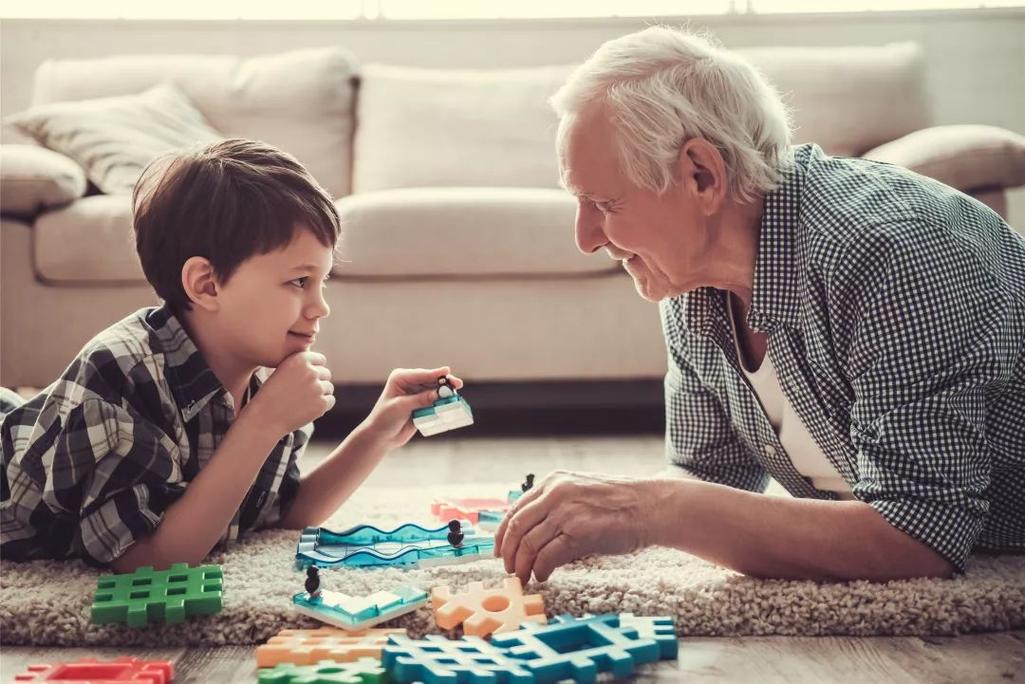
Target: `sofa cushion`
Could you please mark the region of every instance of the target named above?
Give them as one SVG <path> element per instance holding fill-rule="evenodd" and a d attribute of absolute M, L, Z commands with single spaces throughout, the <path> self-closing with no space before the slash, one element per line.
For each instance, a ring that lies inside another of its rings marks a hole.
<path fill-rule="evenodd" d="M 213 127 L 228 137 L 244 137 L 266 141 L 296 156 L 334 197 L 349 193 L 350 184 L 353 83 L 353 61 L 345 51 L 334 48 L 317 48 L 243 59 L 235 56 L 177 55 L 132 55 L 83 60 L 47 60 L 35 73 L 33 105 L 137 93 L 167 80 L 179 86 Z"/>
<path fill-rule="evenodd" d="M 796 143 L 816 142 L 829 154 L 856 156 L 882 143 L 930 125 L 929 102 L 925 88 L 924 57 L 920 47 L 913 43 L 896 43 L 880 46 L 824 47 L 779 47 L 749 48 L 737 50 L 772 82 L 792 110 Z"/>
<path fill-rule="evenodd" d="M 356 192 L 419 186 L 501 186 L 558 187 L 555 141 L 557 119 L 547 100 L 564 82 L 574 67 L 565 65 L 519 69 L 481 70 L 428 69 L 370 64 L 362 67 L 354 155 L 353 187 Z M 929 125 L 929 106 L 924 87 L 924 62 L 921 48 L 909 42 L 881 46 L 828 48 L 782 47 L 737 49 L 773 82 L 793 111 L 796 142 L 815 141 L 831 154 L 857 155 L 884 142 Z"/>
<path fill-rule="evenodd" d="M 98 98 L 69 102 L 57 102 L 36 106 L 5 120 L 47 147 L 75 160 L 85 171 L 90 181 L 103 192 L 109 194 L 130 194 L 145 167 L 153 160 L 165 153 L 215 141 L 224 137 L 211 127 L 178 87 L 170 83 L 164 83 L 137 94 Z"/>
<path fill-rule="evenodd" d="M 53 283 L 123 282 L 128 283 L 146 282 L 135 249 L 131 220 L 131 203 L 128 195 L 95 195 L 82 198 L 63 208 L 41 214 L 37 219 L 33 229 L 33 257 L 37 275 L 44 280 Z"/>
<path fill-rule="evenodd" d="M 558 187 L 558 174 L 554 141 L 557 118 L 546 100 L 562 85 L 573 67 L 565 66 L 494 70 L 423 69 L 370 64 L 361 69 L 357 115 L 359 123 L 354 144 L 353 192 L 363 192 L 394 188 L 432 186 Z"/>
<path fill-rule="evenodd" d="M 43 209 L 66 204 L 80 197 L 85 193 L 87 182 L 82 168 L 68 157 L 35 145 L 8 144 L 0 146 L 0 210 L 5 215 L 32 217 Z"/>
<path fill-rule="evenodd" d="M 337 204 L 342 220 L 341 260 L 335 268 L 335 275 L 345 278 L 390 277 L 584 276 L 618 270 L 619 265 L 601 256 L 581 254 L 575 247 L 573 233 L 576 203 L 564 190 L 533 188 L 445 188 L 402 189 L 361 193 L 340 200 Z"/>

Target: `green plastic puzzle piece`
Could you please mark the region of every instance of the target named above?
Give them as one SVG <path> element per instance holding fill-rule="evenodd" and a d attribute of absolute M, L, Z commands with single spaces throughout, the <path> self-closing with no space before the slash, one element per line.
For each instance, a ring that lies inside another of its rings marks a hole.
<path fill-rule="evenodd" d="M 125 623 L 131 627 L 141 627 L 150 622 L 164 621 L 168 624 L 182 623 L 187 616 L 216 614 L 222 607 L 223 577 L 221 569 L 213 564 L 190 568 L 186 563 L 177 563 L 167 570 L 155 571 L 152 566 L 141 567 L 132 573 L 100 576 L 91 611 L 92 622 L 96 624 Z"/>
<path fill-rule="evenodd" d="M 291 663 L 283 663 L 271 668 L 261 669 L 258 674 L 258 684 L 383 684 L 386 680 L 381 662 L 374 658 L 365 657 L 352 662 L 340 662 L 325 660 L 315 665 L 298 666 Z"/>

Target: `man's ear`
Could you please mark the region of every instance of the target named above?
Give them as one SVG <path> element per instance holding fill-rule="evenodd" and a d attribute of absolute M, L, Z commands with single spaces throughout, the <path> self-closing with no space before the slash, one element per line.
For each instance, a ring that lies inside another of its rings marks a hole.
<path fill-rule="evenodd" d="M 189 258 L 183 266 L 181 274 L 182 286 L 187 296 L 194 305 L 211 312 L 219 309 L 218 293 L 219 285 L 211 263 L 204 257 L 195 256 Z"/>
<path fill-rule="evenodd" d="M 718 148 L 704 138 L 691 138 L 681 146 L 677 162 L 677 170 L 679 181 L 691 195 L 697 198 L 704 214 L 711 215 L 718 212 L 726 197 L 728 181 L 725 162 Z"/>

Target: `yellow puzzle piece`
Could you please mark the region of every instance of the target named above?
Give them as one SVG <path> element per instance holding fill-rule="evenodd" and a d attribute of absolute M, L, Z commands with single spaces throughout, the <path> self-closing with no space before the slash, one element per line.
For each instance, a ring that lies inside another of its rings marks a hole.
<path fill-rule="evenodd" d="M 406 635 L 406 629 L 389 629 L 383 628 L 352 631 L 329 627 L 314 629 L 285 629 L 255 650 L 258 668 L 272 667 L 280 663 L 290 663 L 298 665 L 314 665 L 323 660 L 332 660 L 338 662 L 353 662 L 362 657 L 380 658 L 382 649 L 390 635 Z"/>
<path fill-rule="evenodd" d="M 453 594 L 446 585 L 432 589 L 431 598 L 437 624 L 444 629 L 451 629 L 462 623 L 464 634 L 483 637 L 491 634 L 516 630 L 525 622 L 547 623 L 542 596 L 538 594 L 524 596 L 519 578 L 507 577 L 500 588 L 484 589 L 482 582 L 472 582 L 463 593 Z"/>

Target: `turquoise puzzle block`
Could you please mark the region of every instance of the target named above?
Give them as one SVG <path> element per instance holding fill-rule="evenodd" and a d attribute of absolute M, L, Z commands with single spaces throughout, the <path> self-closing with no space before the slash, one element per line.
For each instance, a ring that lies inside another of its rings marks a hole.
<path fill-rule="evenodd" d="M 364 597 L 355 597 L 343 593 L 326 590 L 322 590 L 318 596 L 313 598 L 305 591 L 293 596 L 293 603 L 296 610 L 328 624 L 348 630 L 362 630 L 413 611 L 429 602 L 427 592 L 417 587 L 406 585 L 390 591 L 378 591 Z"/>
<path fill-rule="evenodd" d="M 645 616 L 636 616 L 631 613 L 620 613 L 620 628 L 631 628 L 636 630 L 639 637 L 654 639 L 659 648 L 661 660 L 677 659 L 679 643 L 673 618 L 668 616 L 649 617 Z"/>
<path fill-rule="evenodd" d="M 430 684 L 533 684 L 535 678 L 525 666 L 524 661 L 510 658 L 503 649 L 496 648 L 479 637 L 464 637 L 460 640 L 450 640 L 440 635 L 428 635 L 425 640 L 415 640 L 399 635 L 392 635 L 382 651 L 382 664 L 390 681 L 396 684 L 404 684 L 421 681 Z"/>
<path fill-rule="evenodd" d="M 474 422 L 472 410 L 467 402 L 459 395 L 439 399 L 433 402 L 432 406 L 415 410 L 412 414 L 412 419 L 414 424 L 423 436 L 431 436 L 443 432 L 470 425 Z"/>
<path fill-rule="evenodd" d="M 493 536 L 480 534 L 467 522 L 462 522 L 463 541 L 458 547 L 448 544 L 448 525 L 429 529 L 414 523 L 408 523 L 392 530 L 386 531 L 370 525 L 360 525 L 340 533 L 321 528 L 310 527 L 303 530 L 297 547 L 296 564 L 300 569 L 311 565 L 328 568 L 334 567 L 417 566 L 455 564 L 489 558 L 493 555 L 494 541 Z"/>
<path fill-rule="evenodd" d="M 587 683 L 596 681 L 599 672 L 607 672 L 617 679 L 633 675 L 637 665 L 657 661 L 663 653 L 654 638 L 640 638 L 636 627 L 622 625 L 619 615 L 611 614 L 579 619 L 569 615 L 558 616 L 550 625 L 541 626 L 535 623 L 525 623 L 520 630 L 493 635 L 491 642 L 493 646 L 504 649 L 511 658 L 522 659 L 524 666 L 535 676 L 536 683 L 543 684 L 568 679 Z"/>
<path fill-rule="evenodd" d="M 290 663 L 282 663 L 272 668 L 259 669 L 258 684 L 383 684 L 386 680 L 385 671 L 378 659 L 365 657 L 352 662 L 339 662 L 324 660 L 315 665 L 300 666 Z"/>
<path fill-rule="evenodd" d="M 148 622 L 163 621 L 169 624 L 182 623 L 187 616 L 215 614 L 222 609 L 223 578 L 221 569 L 213 564 L 190 568 L 184 563 L 176 563 L 167 570 L 155 571 L 152 566 L 141 567 L 132 573 L 100 576 L 91 611 L 92 622 L 98 624 L 123 622 L 132 627 L 145 626 Z"/>

